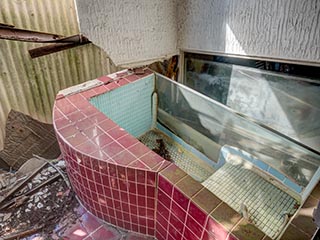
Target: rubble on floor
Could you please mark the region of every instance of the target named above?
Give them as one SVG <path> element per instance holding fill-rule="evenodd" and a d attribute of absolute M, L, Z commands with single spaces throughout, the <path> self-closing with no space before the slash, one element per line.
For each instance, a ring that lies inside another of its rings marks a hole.
<path fill-rule="evenodd" d="M 36 154 L 48 159 L 52 159 L 56 158 L 60 155 L 60 151 L 54 132 L 53 125 L 37 121 L 29 116 L 19 112 L 11 110 L 7 118 L 5 131 L 4 148 L 0 152 L 0 169 L 11 170 L 9 169 L 17 170 L 23 163 L 32 158 L 33 154 Z"/>
<path fill-rule="evenodd" d="M 80 205 L 68 181 L 63 160 L 47 160 L 40 157 L 35 157 L 26 162 L 17 172 L 13 173 L 8 172 L 0 174 L 0 240 L 19 239 L 33 240 L 62 239 L 70 240 L 74 239 L 97 240 L 151 240 L 155 238 L 126 231 L 106 223 L 94 216 Z"/>
<path fill-rule="evenodd" d="M 51 235 L 56 235 L 56 239 L 59 239 L 59 234 L 61 235 L 71 220 L 75 220 L 79 217 L 73 209 L 79 205 L 69 184 L 64 172 L 65 168 L 63 160 L 50 161 L 43 159 L 32 158 L 15 173 L 4 173 L 0 175 L 1 188 L 0 191 L 0 235 L 2 239 L 20 239 L 29 235 L 39 232 L 44 236 Z M 42 164 L 33 170 L 27 169 L 31 166 L 36 166 Z"/>

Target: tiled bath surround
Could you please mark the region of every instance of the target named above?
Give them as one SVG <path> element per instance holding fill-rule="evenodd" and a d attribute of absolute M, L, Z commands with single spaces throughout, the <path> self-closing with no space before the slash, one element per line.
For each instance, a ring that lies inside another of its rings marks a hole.
<path fill-rule="evenodd" d="M 96 216 L 110 223 L 126 229 L 163 239 L 269 239 L 262 232 L 244 219 L 239 214 L 176 166 L 157 155 L 101 112 L 90 103 L 90 98 L 147 77 L 155 77 L 151 70 L 146 70 L 144 75 L 131 74 L 126 71 L 110 76 L 104 76 L 98 79 L 102 83 L 90 89 L 69 95 L 58 95 L 54 107 L 54 124 L 58 140 L 66 161 L 68 174 L 72 184 L 79 198 L 85 207 Z M 294 220 L 285 233 L 284 238 L 293 231 L 297 231 L 292 235 L 300 237 L 297 239 L 310 239 L 315 229 L 311 225 L 305 230 L 301 224 L 294 225 Z M 310 202 L 311 195 L 306 203 Z"/>

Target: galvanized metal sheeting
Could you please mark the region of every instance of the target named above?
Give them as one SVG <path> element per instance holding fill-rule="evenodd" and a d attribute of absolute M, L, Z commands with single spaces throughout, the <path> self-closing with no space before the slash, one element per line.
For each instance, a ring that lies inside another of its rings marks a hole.
<path fill-rule="evenodd" d="M 5 122 L 10 109 L 16 110 L 32 116 L 34 118 L 46 122 L 51 122 L 51 114 L 55 96 L 59 90 L 97 77 L 117 70 L 108 57 L 101 49 L 92 44 L 82 46 L 34 59 L 31 58 L 27 50 L 46 45 L 5 40 L 0 40 L 0 150 L 3 146 Z M 66 36 L 74 35 L 79 33 L 75 7 L 73 0 L 1 0 L 0 13 L 0 23 L 10 24 L 16 27 L 38 31 L 53 33 Z"/>

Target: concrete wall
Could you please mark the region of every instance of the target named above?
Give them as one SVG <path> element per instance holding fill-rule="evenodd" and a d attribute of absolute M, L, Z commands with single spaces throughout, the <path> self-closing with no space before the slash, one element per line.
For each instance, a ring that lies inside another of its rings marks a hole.
<path fill-rule="evenodd" d="M 153 60 L 177 53 L 177 38 L 176 17 L 177 9 L 175 0 L 103 0 L 96 0 L 92 1 L 84 0 L 76 0 L 79 18 L 81 32 L 88 37 L 94 43 L 104 49 L 114 62 L 118 65 L 128 65 L 132 63 L 139 65 L 138 62 Z"/>
<path fill-rule="evenodd" d="M 182 0 L 179 2 L 178 15 L 178 32 L 179 40 L 178 47 L 180 48 L 222 53 L 269 57 L 300 60 L 305 61 L 320 61 L 320 0 L 291 0 L 287 1 L 271 0 L 198 0 Z"/>

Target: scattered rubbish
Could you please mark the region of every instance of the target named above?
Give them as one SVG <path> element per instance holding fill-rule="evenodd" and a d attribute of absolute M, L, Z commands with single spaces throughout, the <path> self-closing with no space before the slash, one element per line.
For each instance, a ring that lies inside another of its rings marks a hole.
<path fill-rule="evenodd" d="M 56 158 L 60 155 L 60 151 L 54 132 L 53 125 L 51 124 L 42 123 L 22 113 L 12 110 L 11 110 L 8 116 L 6 124 L 5 133 L 6 137 L 4 141 L 4 149 L 0 151 L 0 168 L 7 170 L 14 169 L 12 170 L 17 170 L 27 161 L 32 158 L 33 153 L 49 159 Z M 34 167 L 30 166 L 31 170 L 38 167 Z M 37 164 L 33 162 L 31 165 Z M 21 171 L 25 171 L 22 168 Z"/>
<path fill-rule="evenodd" d="M 15 173 L 6 173 L 0 174 L 1 183 L 0 198 L 0 240 L 15 239 L 22 239 L 35 233 L 39 233 L 46 239 L 60 239 L 68 225 L 78 218 L 78 214 L 73 210 L 79 206 L 74 193 L 70 187 L 70 184 L 65 172 L 65 165 L 63 160 L 49 160 L 36 156 L 27 162 Z M 19 180 L 15 183 L 12 179 Z M 33 168 L 29 166 L 36 166 L 36 169 Z"/>

